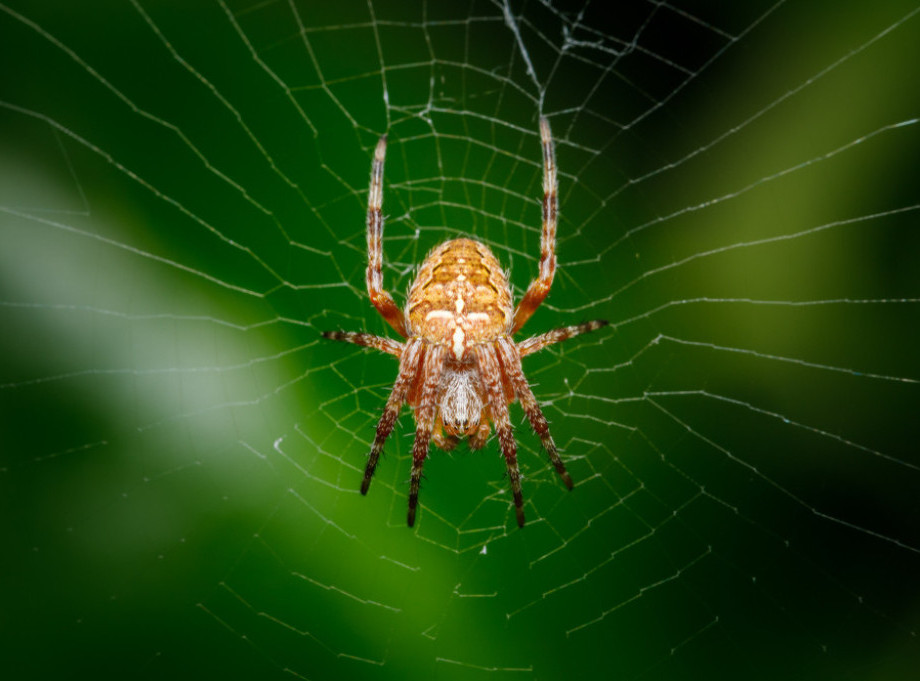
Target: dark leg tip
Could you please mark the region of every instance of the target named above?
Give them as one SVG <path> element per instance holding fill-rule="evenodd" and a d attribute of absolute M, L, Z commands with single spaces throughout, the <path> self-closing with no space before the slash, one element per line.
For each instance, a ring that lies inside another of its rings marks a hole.
<path fill-rule="evenodd" d="M 525 519 L 524 512 L 522 507 L 517 507 L 516 510 L 517 523 L 520 528 L 523 528 L 525 524 Z"/>

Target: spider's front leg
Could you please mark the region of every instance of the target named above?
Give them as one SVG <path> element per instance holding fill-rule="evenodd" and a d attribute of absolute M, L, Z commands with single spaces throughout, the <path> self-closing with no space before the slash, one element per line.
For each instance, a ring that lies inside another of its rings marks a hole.
<path fill-rule="evenodd" d="M 421 341 L 415 339 L 407 342 L 400 363 L 400 369 L 396 381 L 377 426 L 375 439 L 370 452 L 360 490 L 362 495 L 366 495 L 386 440 L 394 428 L 401 406 L 406 400 L 413 385 L 417 379 L 421 359 L 422 345 Z"/>
<path fill-rule="evenodd" d="M 419 401 L 415 411 L 416 431 L 413 446 L 413 458 L 411 472 L 409 500 L 407 522 L 410 527 L 414 526 L 422 468 L 427 456 L 438 410 L 438 392 L 444 361 L 444 345 L 427 345 L 423 369 L 421 373 L 423 383 L 419 391 Z"/>
<path fill-rule="evenodd" d="M 522 528 L 525 523 L 520 470 L 516 453 L 516 444 L 510 420 L 503 384 L 501 369 L 494 347 L 490 344 L 482 344 L 475 347 L 476 355 L 483 387 L 489 412 L 494 423 L 496 433 L 505 461 L 515 507 L 517 523 Z"/>

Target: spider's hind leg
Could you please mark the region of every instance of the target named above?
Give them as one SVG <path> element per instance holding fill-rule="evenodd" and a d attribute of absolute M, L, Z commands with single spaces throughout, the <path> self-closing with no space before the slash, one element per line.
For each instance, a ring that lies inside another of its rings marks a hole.
<path fill-rule="evenodd" d="M 543 186 L 541 248 L 538 276 L 530 284 L 514 312 L 512 334 L 517 332 L 541 304 L 548 294 L 553 281 L 556 265 L 555 243 L 558 218 L 558 184 L 554 145 L 548 121 L 545 117 L 541 117 L 539 122 L 543 160 Z"/>
<path fill-rule="evenodd" d="M 382 212 L 383 188 L 383 176 L 386 146 L 386 134 L 379 139 L 375 151 L 368 197 L 367 228 L 368 263 L 366 271 L 366 285 L 372 304 L 390 325 L 403 337 L 408 337 L 404 315 L 393 299 L 390 293 L 384 289 L 382 272 L 384 219 Z"/>

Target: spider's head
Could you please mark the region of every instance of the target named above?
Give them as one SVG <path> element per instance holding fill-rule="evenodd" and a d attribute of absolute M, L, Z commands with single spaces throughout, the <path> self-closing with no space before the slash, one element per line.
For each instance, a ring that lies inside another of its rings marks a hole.
<path fill-rule="evenodd" d="M 440 404 L 440 415 L 444 429 L 449 435 L 458 436 L 468 436 L 474 434 L 480 426 L 482 407 L 482 401 L 472 382 L 470 373 L 463 371 L 448 371 Z"/>

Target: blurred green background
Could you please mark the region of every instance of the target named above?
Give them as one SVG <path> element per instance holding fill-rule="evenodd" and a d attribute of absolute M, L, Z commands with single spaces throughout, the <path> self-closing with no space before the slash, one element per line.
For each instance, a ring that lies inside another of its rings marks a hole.
<path fill-rule="evenodd" d="M 920 9 L 914 2 L 623 3 L 224 2 L 12 2 L 0 4 L 0 497 L 0 669 L 5 678 L 329 678 L 911 679 L 920 665 L 920 456 L 918 452 L 920 251 L 918 172 Z M 515 405 L 529 525 L 517 530 L 497 445 L 429 458 L 416 528 L 404 524 L 413 420 L 404 413 L 366 498 L 356 492 L 375 425 L 397 370 L 393 358 L 321 340 L 319 331 L 337 328 L 391 334 L 366 298 L 364 213 L 372 145 L 387 132 L 385 282 L 400 301 L 426 251 L 446 238 L 471 234 L 493 247 L 519 295 L 537 270 L 541 181 L 537 117 L 552 121 L 560 171 L 559 271 L 549 300 L 524 329 L 528 334 L 587 319 L 608 318 L 612 326 L 524 361 L 577 486 L 565 492 Z"/>

